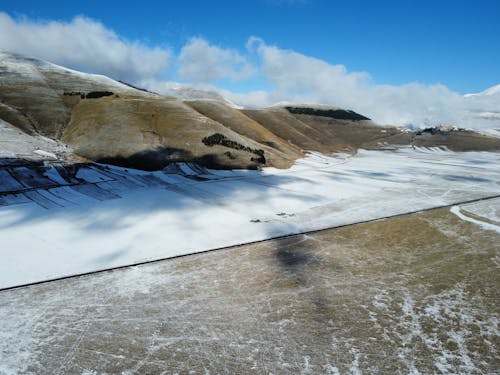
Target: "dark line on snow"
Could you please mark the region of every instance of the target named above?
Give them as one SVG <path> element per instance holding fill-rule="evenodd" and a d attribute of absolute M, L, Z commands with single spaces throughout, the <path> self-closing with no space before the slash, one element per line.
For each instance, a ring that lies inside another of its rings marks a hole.
<path fill-rule="evenodd" d="M 242 247 L 248 245 L 263 243 L 269 241 L 296 237 L 304 235 L 318 233 L 330 230 L 343 228 L 378 221 L 395 218 L 418 213 L 424 212 L 465 204 L 473 203 L 493 199 L 500 198 L 500 194 L 496 195 L 480 198 L 439 206 L 406 212 L 362 221 L 354 223 L 339 225 L 316 230 L 306 231 L 271 237 L 265 239 L 210 249 L 179 255 L 135 263 L 88 272 L 60 277 L 52 279 L 28 283 L 2 288 L 0 288 L 0 292 L 27 287 L 58 281 L 86 276 L 138 266 L 156 263 L 169 260 L 216 251 Z"/>

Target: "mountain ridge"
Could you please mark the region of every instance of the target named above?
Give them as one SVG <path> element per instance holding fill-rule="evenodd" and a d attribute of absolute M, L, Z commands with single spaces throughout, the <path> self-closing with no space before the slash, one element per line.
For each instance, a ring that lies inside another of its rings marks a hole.
<path fill-rule="evenodd" d="M 392 146 L 444 146 L 454 150 L 500 150 L 500 140 L 468 131 L 413 132 L 397 127 L 379 126 L 362 114 L 332 106 L 289 104 L 259 109 L 246 109 L 236 108 L 219 96 L 206 99 L 200 92 L 183 89 L 185 100 L 172 96 L 163 96 L 104 76 L 79 72 L 44 61 L 2 51 L 0 55 L 0 118 L 30 136 L 42 136 L 66 143 L 72 151 L 61 154 L 62 158 L 71 156 L 90 161 L 106 162 L 143 169 L 160 169 L 173 162 L 196 162 L 208 167 L 227 169 L 242 168 L 253 169 L 269 166 L 286 169 L 310 150 L 328 154 L 334 152 L 354 152 L 360 148 L 374 149 Z M 226 141 L 208 145 L 202 140 L 217 134 Z M 259 150 L 259 157 L 249 150 Z"/>

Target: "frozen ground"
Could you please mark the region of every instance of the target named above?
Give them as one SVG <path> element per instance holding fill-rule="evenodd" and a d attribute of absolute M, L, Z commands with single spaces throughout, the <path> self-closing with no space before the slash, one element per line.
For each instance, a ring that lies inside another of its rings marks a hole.
<path fill-rule="evenodd" d="M 69 153 L 71 149 L 59 142 L 42 136 L 36 135 L 31 136 L 21 131 L 12 125 L 0 119 L 0 158 L 12 158 L 35 157 L 38 159 L 56 159 L 58 155 Z M 0 186 L 2 183 L 0 179 Z"/>
<path fill-rule="evenodd" d="M 463 220 L 443 208 L 405 216 L 233 248 L 9 290 L 0 291 L 0 374 L 383 374 L 496 374 L 500 373 L 499 290 L 500 234 Z"/>
<path fill-rule="evenodd" d="M 447 151 L 409 148 L 390 151 L 360 151 L 356 156 L 339 155 L 329 158 L 314 153 L 288 170 L 267 169 L 263 171 L 215 171 L 179 164 L 166 171 L 150 173 L 112 167 L 84 167 L 73 177 L 64 176 L 61 168 L 48 168 L 42 173 L 20 167 L 0 167 L 0 249 L 0 288 L 8 287 L 201 251 L 301 232 L 354 223 L 487 197 L 500 195 L 500 153 L 455 153 Z"/>
<path fill-rule="evenodd" d="M 491 230 L 500 233 L 500 198 L 490 200 L 471 203 L 459 206 L 455 206 L 451 208 L 451 211 L 462 219 L 476 224 L 486 230 Z"/>

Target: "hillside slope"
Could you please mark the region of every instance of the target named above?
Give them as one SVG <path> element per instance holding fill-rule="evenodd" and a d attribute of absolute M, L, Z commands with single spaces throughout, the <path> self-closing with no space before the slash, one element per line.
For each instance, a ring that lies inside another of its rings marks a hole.
<path fill-rule="evenodd" d="M 93 100 L 82 100 L 74 109 L 71 120 L 65 130 L 61 140 L 73 146 L 76 153 L 93 160 L 143 169 L 160 169 L 171 162 L 184 161 L 196 161 L 201 164 L 219 168 L 247 168 L 254 169 L 265 164 L 286 167 L 300 155 L 295 153 L 293 158 L 278 150 L 237 133 L 230 128 L 197 112 L 179 100 L 163 98 L 140 99 L 134 98 L 110 97 Z M 221 135 L 230 143 L 229 147 L 215 142 L 210 143 L 205 140 L 213 135 Z M 260 150 L 264 151 L 265 161 L 258 161 Z"/>
<path fill-rule="evenodd" d="M 65 125 L 69 122 L 73 108 L 82 94 L 99 91 L 110 91 L 121 94 L 144 96 L 152 95 L 140 91 L 101 75 L 94 75 L 82 73 L 68 69 L 40 60 L 27 58 L 20 55 L 0 51 L 0 79 L 2 83 L 0 91 L 0 116 L 7 121 L 30 133 L 36 132 L 54 138 L 60 138 Z"/>
<path fill-rule="evenodd" d="M 438 129 L 414 132 L 394 127 L 381 127 L 359 114 L 341 108 L 309 105 L 279 106 L 262 109 L 235 109 L 222 100 L 204 99 L 183 101 L 178 98 L 158 95 L 102 76 L 78 72 L 46 62 L 0 51 L 0 119 L 18 128 L 28 136 L 43 136 L 66 143 L 75 154 L 88 160 L 152 170 L 162 168 L 172 162 L 193 161 L 212 168 L 259 168 L 263 166 L 286 168 L 308 151 L 328 152 L 355 152 L 358 148 L 374 149 L 397 145 L 446 146 L 453 150 L 500 150 L 500 139 L 467 131 Z"/>

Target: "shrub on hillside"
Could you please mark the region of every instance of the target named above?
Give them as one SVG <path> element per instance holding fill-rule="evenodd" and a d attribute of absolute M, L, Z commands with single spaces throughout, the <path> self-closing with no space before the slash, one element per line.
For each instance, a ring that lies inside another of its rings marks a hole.
<path fill-rule="evenodd" d="M 109 91 L 94 91 L 86 94 L 85 98 L 88 99 L 94 99 L 103 97 L 107 96 L 111 96 L 115 94 L 114 93 Z"/>
<path fill-rule="evenodd" d="M 210 147 L 215 145 L 219 145 L 237 150 L 241 150 L 255 154 L 259 156 L 258 158 L 251 158 L 251 160 L 264 164 L 266 161 L 264 155 L 264 150 L 260 149 L 253 149 L 247 146 L 242 145 L 235 141 L 229 139 L 221 133 L 215 133 L 211 135 L 202 139 L 202 142 L 206 145 Z"/>

